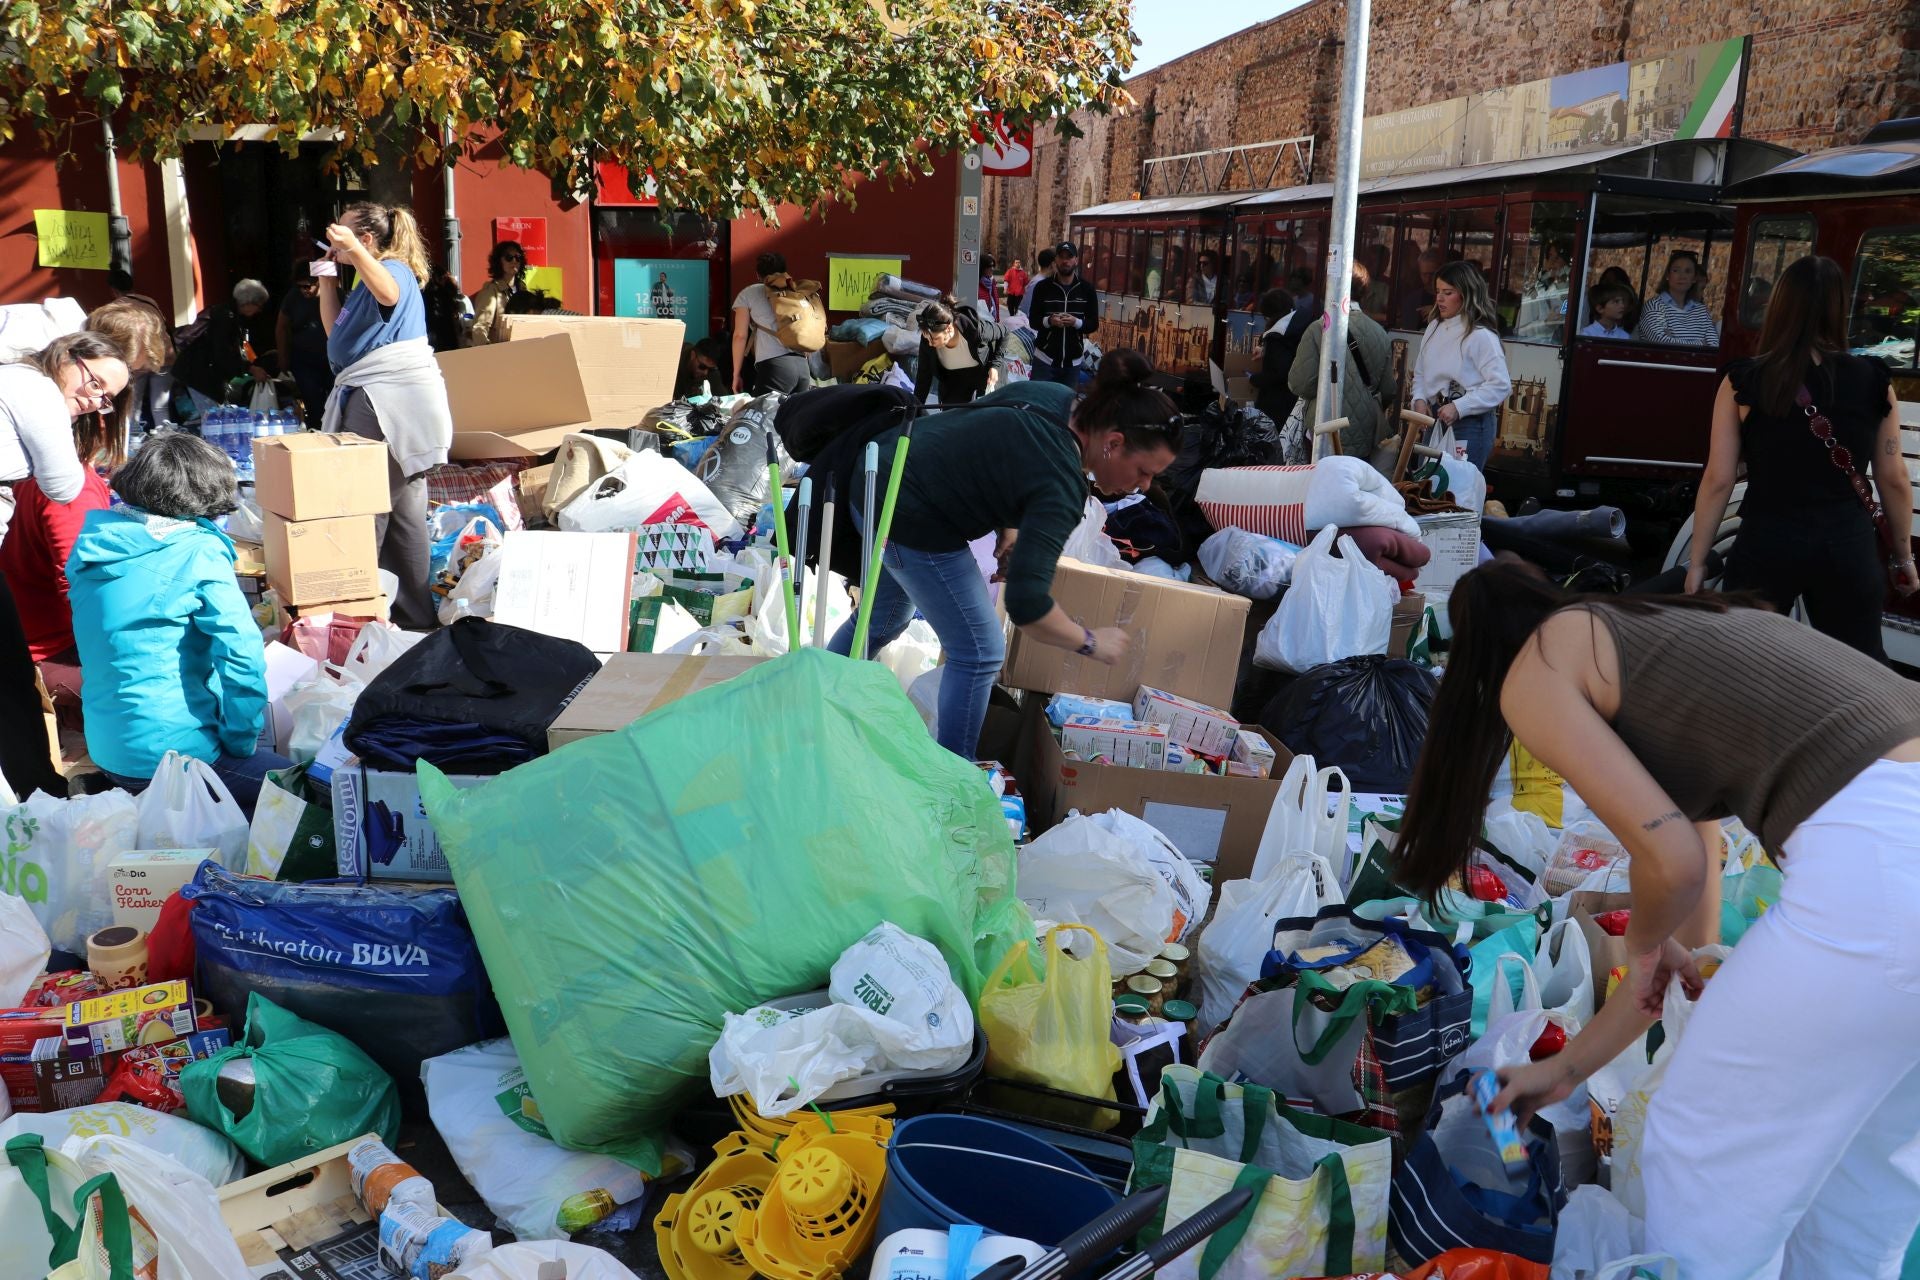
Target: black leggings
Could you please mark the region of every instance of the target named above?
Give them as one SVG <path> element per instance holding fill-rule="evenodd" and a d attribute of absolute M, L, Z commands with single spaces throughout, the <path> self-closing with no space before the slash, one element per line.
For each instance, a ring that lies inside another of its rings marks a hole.
<path fill-rule="evenodd" d="M 37 789 L 63 799 L 68 794 L 66 781 L 55 767 L 35 667 L 17 609 L 4 577 L 0 577 L 0 773 L 22 801 Z"/>
<path fill-rule="evenodd" d="M 1885 661 L 1880 625 L 1888 583 L 1875 531 L 1863 511 L 1846 521 L 1769 518 L 1744 521 L 1730 552 L 1730 562 L 1722 584 L 1728 591 L 1756 591 L 1780 612 L 1790 611 L 1796 599 L 1804 599 L 1808 618 L 1813 628 L 1881 661 Z"/>

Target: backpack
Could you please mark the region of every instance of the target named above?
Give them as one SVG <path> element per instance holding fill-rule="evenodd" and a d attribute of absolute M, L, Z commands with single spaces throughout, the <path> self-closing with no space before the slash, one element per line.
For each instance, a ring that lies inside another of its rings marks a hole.
<path fill-rule="evenodd" d="M 826 309 L 820 297 L 819 282 L 798 279 L 783 273 L 768 278 L 765 284 L 776 319 L 776 328 L 770 331 L 756 322 L 754 327 L 774 334 L 779 342 L 791 351 L 810 353 L 822 351 L 827 339 Z"/>

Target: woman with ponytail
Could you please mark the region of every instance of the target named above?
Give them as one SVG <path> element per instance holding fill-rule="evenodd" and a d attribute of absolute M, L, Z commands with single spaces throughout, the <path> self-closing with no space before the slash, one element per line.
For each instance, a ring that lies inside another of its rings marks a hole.
<path fill-rule="evenodd" d="M 328 356 L 337 377 L 324 414 L 323 430 L 349 432 L 388 444 L 392 512 L 375 518 L 380 566 L 395 574 L 399 583 L 392 605 L 392 620 L 406 629 L 427 629 L 436 621 L 428 584 L 430 573 L 426 472 L 447 460 L 453 430 L 445 387 L 430 344 L 422 288 L 429 278 L 429 267 L 418 227 L 410 211 L 362 202 L 348 207 L 326 233 L 333 261 L 352 266 L 359 281 L 342 303 L 337 276 L 319 275 L 321 319 L 328 332 Z"/>
<path fill-rule="evenodd" d="M 1573 595 L 1521 563 L 1497 562 L 1462 577 L 1448 600 L 1455 637 L 1402 824 L 1396 881 L 1430 898 L 1463 874 L 1481 829 L 1498 763 L 1515 737 L 1575 789 L 1631 854 L 1627 980 L 1558 1055 L 1501 1071 L 1496 1108 L 1513 1107 L 1524 1120 L 1636 1045 L 1661 1012 L 1672 981 L 1699 1002 L 1648 1110 L 1642 1154 L 1648 1252 L 1674 1255 L 1686 1280 L 1895 1275 L 1920 1217 L 1920 1185 L 1909 1154 L 1920 1122 L 1920 943 L 1909 922 L 1920 914 L 1920 689 L 1856 650 L 1739 597 Z M 1688 949 L 1717 939 L 1719 819 L 1738 816 L 1782 864 L 1782 893 L 1704 985 Z"/>
<path fill-rule="evenodd" d="M 969 543 L 995 532 L 1007 615 L 1029 638 L 1113 665 L 1125 657 L 1130 639 L 1120 628 L 1086 629 L 1054 602 L 1049 591 L 1063 546 L 1085 515 L 1090 489 L 1118 496 L 1142 490 L 1173 461 L 1181 438 L 1179 414 L 1165 395 L 1145 385 L 1153 370 L 1138 353 L 1119 349 L 1103 357 L 1093 387 L 1077 408 L 1071 389 L 1054 383 L 1023 382 L 916 423 L 870 618 L 869 657 L 903 632 L 917 609 L 937 633 L 947 656 L 936 719 L 940 744 L 969 760 L 975 757 L 990 690 L 1004 660 L 1003 630 Z M 851 652 L 853 623 L 839 630 L 829 647 L 842 654 Z M 878 436 L 882 458 L 891 457 L 900 428 Z M 873 514 L 857 510 L 857 525 Z"/>

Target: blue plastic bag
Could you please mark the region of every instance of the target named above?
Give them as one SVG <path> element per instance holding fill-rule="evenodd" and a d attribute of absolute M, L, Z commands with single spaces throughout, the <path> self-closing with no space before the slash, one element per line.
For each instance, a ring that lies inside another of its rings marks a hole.
<path fill-rule="evenodd" d="M 181 895 L 194 903 L 191 918 L 196 954 L 196 989 L 236 1026 L 242 1023 L 250 994 L 258 991 L 294 1015 L 342 1035 L 366 1052 L 418 1099 L 419 1062 L 500 1033 L 501 1025 L 479 952 L 454 889 L 399 890 L 337 882 L 285 883 L 238 877 L 207 861 Z"/>

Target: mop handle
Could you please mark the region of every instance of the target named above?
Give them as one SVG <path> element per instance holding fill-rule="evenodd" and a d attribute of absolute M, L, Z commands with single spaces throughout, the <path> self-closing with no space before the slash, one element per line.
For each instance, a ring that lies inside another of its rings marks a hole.
<path fill-rule="evenodd" d="M 859 593 L 863 604 L 869 594 L 868 570 L 874 544 L 877 475 L 879 454 L 877 441 L 870 441 L 865 447 L 863 458 L 863 475 L 864 499 L 856 514 L 861 525 L 861 549 L 859 563 Z M 860 659 L 870 656 L 857 646 L 850 650 L 850 656 Z"/>
<path fill-rule="evenodd" d="M 814 645 L 819 649 L 827 646 L 827 594 L 824 587 L 830 582 L 835 516 L 835 494 L 833 476 L 829 472 L 825 481 L 820 533 L 820 550 L 815 585 L 815 608 Z"/>
<path fill-rule="evenodd" d="M 798 509 L 793 567 L 798 618 L 804 622 L 806 598 L 806 574 L 805 557 L 809 534 L 812 503 L 812 482 L 810 477 L 801 477 L 797 499 Z M 791 635 L 790 650 L 802 647 L 805 640 L 804 632 L 797 631 Z"/>
<path fill-rule="evenodd" d="M 873 597 L 877 592 L 877 586 L 885 544 L 892 523 L 911 438 L 912 424 L 907 424 L 898 440 L 880 517 L 870 553 L 866 580 L 875 590 L 863 590 L 852 652 L 865 656 Z"/>
<path fill-rule="evenodd" d="M 1168 1187 L 1162 1186 L 1134 1193 L 1062 1241 L 1019 1273 L 1014 1280 L 1052 1280 L 1104 1258 L 1124 1243 L 1161 1212 L 1168 1195 Z"/>
<path fill-rule="evenodd" d="M 1141 1280 L 1174 1259 L 1190 1250 L 1230 1222 L 1253 1201 L 1255 1190 L 1243 1186 L 1216 1199 L 1166 1232 L 1143 1252 L 1135 1255 L 1105 1276 L 1102 1280 Z"/>
<path fill-rule="evenodd" d="M 781 482 L 777 443 L 774 434 L 769 432 L 767 436 L 767 451 L 770 492 L 773 503 L 776 544 L 781 563 L 778 567 L 788 624 L 789 650 L 798 647 L 799 616 L 794 593 L 791 553 L 786 532 L 785 497 Z"/>

